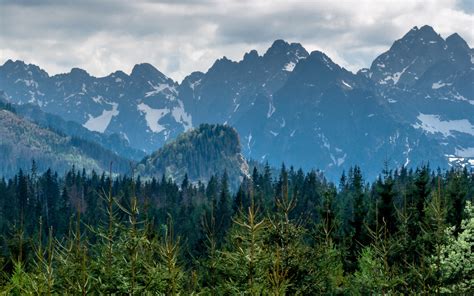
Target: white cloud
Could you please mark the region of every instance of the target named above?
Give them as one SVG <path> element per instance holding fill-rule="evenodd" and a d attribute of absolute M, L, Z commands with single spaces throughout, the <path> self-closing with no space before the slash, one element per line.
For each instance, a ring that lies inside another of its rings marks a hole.
<path fill-rule="evenodd" d="M 383 0 L 335 1 L 285 1 L 279 0 L 241 1 L 219 0 L 156 1 L 148 0 L 135 1 L 47 0 L 43 1 L 25 0 L 21 1 L 5 0 L 0 3 L 0 61 L 10 59 L 20 59 L 37 64 L 51 73 L 66 72 L 73 67 L 80 67 L 97 76 L 103 76 L 119 69 L 130 71 L 135 63 L 150 62 L 168 76 L 178 80 L 195 70 L 206 71 L 217 58 L 224 57 L 240 60 L 245 52 L 255 48 L 262 54 L 274 40 L 280 38 L 293 42 L 299 42 L 310 51 L 317 49 L 327 53 L 334 61 L 353 71 L 368 66 L 373 59 L 414 26 L 430 25 L 445 38 L 456 31 L 472 46 L 474 37 L 472 9 L 466 9 L 466 2 L 453 0 L 439 1 L 406 0 L 400 1 Z"/>

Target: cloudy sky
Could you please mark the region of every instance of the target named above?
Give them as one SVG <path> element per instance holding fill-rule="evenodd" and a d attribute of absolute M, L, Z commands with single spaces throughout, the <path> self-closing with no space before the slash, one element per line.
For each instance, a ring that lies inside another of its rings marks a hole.
<path fill-rule="evenodd" d="M 456 31 L 473 47 L 474 43 L 474 1 L 470 0 L 376 0 L 328 0 L 320 1 L 240 0 L 10 0 L 0 0 L 0 64 L 9 59 L 19 59 L 39 65 L 51 74 L 67 72 L 73 67 L 81 67 L 96 76 L 104 76 L 119 69 L 129 73 L 135 63 L 150 62 L 167 75 L 179 81 L 192 71 L 208 69 L 216 59 L 226 55 L 229 59 L 240 60 L 245 52 L 255 48 L 262 55 L 276 38 L 300 43 L 309 51 L 320 50 L 326 53 L 338 63 L 353 71 L 369 66 L 371 61 L 414 26 L 431 25 L 444 38 Z"/>

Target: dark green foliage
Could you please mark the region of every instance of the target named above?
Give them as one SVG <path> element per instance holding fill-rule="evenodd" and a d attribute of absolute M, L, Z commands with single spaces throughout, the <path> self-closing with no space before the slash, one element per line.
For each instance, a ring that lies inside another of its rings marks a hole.
<path fill-rule="evenodd" d="M 344 197 L 345 202 L 342 211 L 343 209 L 342 215 L 348 217 L 346 225 L 343 225 L 344 229 L 343 235 L 346 239 L 344 243 L 346 246 L 347 257 L 346 268 L 351 271 L 355 271 L 357 258 L 361 251 L 362 247 L 368 243 L 368 241 L 365 224 L 367 223 L 367 219 L 366 219 L 368 206 L 367 204 L 368 200 L 363 178 L 362 173 L 359 167 L 355 166 L 349 170 L 349 177 L 346 183 L 344 174 L 342 178 L 342 183 L 343 190 L 340 195 Z"/>
<path fill-rule="evenodd" d="M 384 172 L 383 178 L 381 178 L 376 182 L 375 189 L 377 197 L 377 222 L 380 226 L 385 224 L 390 234 L 395 232 L 396 228 L 395 208 L 394 199 L 395 195 L 394 188 L 394 181 L 391 172 L 386 169 Z"/>
<path fill-rule="evenodd" d="M 186 173 L 179 185 L 167 178 L 143 180 L 139 177 L 99 175 L 73 168 L 61 176 L 51 170 L 39 175 L 34 161 L 30 172 L 20 171 L 11 179 L 0 179 L 0 262 L 2 269 L 0 276 L 0 290 L 6 294 L 64 294 L 75 295 L 98 294 L 142 295 L 150 292 L 160 294 L 248 295 L 425 294 L 472 291 L 473 280 L 469 277 L 474 267 L 469 251 L 472 247 L 472 199 L 474 195 L 474 174 L 465 170 L 432 173 L 427 166 L 414 170 L 386 171 L 372 184 L 365 184 L 361 169 L 353 166 L 341 179 L 339 189 L 314 170 L 307 173 L 283 166 L 275 179 L 268 165 L 252 171 L 251 179 L 245 178 L 233 195 L 227 173 L 211 177 L 208 184 L 192 183 Z"/>
<path fill-rule="evenodd" d="M 469 174 L 465 168 L 461 173 L 452 170 L 447 173 L 447 180 L 446 197 L 448 210 L 447 214 L 448 216 L 447 218 L 449 223 L 456 226 L 455 231 L 457 232 L 460 226 L 463 215 L 463 211 L 465 207 L 465 203 L 466 199 L 464 197 L 468 194 L 469 188 L 468 184 L 469 182 Z"/>
<path fill-rule="evenodd" d="M 4 111 L 0 106 L 0 175 L 7 177 L 12 177 L 21 167 L 24 171 L 30 168 L 32 158 L 36 161 L 36 169 L 38 173 L 43 173 L 49 168 L 53 168 L 62 173 L 68 170 L 74 164 L 79 164 L 86 168 L 89 173 L 93 170 L 102 170 L 106 169 L 111 161 L 115 163 L 114 170 L 115 173 L 124 173 L 129 172 L 130 166 L 130 161 L 103 147 L 93 142 L 84 140 L 77 137 L 71 137 L 64 134 L 39 125 L 24 118 L 12 112 Z"/>
<path fill-rule="evenodd" d="M 222 178 L 219 197 L 215 214 L 217 223 L 217 229 L 216 236 L 218 243 L 222 242 L 231 224 L 232 215 L 231 206 L 231 196 L 229 191 L 228 182 L 228 176 L 226 171 Z"/>
<path fill-rule="evenodd" d="M 174 141 L 161 148 L 150 156 L 143 159 L 138 165 L 138 171 L 142 174 L 156 177 L 166 175 L 166 178 L 171 178 L 177 182 L 181 183 L 185 176 L 192 181 L 205 181 L 210 179 L 210 177 L 216 174 L 220 176 L 227 172 L 229 185 L 234 189 L 238 188 L 241 180 L 248 172 L 248 166 L 242 155 L 238 135 L 236 130 L 230 126 L 220 125 L 203 124 L 196 128 L 182 134 Z"/>

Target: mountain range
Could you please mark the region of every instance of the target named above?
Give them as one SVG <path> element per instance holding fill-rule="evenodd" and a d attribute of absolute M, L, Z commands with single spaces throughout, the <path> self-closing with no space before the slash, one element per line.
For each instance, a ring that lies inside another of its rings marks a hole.
<path fill-rule="evenodd" d="M 374 177 L 386 163 L 389 167 L 418 165 L 428 161 L 432 167 L 469 166 L 474 167 L 474 51 L 456 32 L 444 39 L 430 26 L 413 28 L 375 59 L 369 68 L 353 73 L 336 64 L 330 57 L 319 51 L 308 52 L 301 44 L 276 40 L 262 56 L 255 49 L 245 53 L 241 61 L 232 61 L 224 57 L 218 60 L 205 72 L 193 72 L 180 83 L 174 81 L 149 64 L 137 64 L 129 74 L 117 71 L 105 77 L 93 77 L 84 70 L 75 68 L 68 73 L 51 76 L 38 66 L 10 60 L 0 67 L 0 87 L 6 101 L 15 105 L 21 114 L 36 122 L 45 124 L 66 134 L 97 142 L 121 157 L 137 160 L 160 149 L 183 133 L 204 123 L 230 125 L 237 131 L 245 158 L 265 162 L 278 167 L 282 162 L 306 169 L 319 168 L 330 178 L 335 178 L 352 165 L 360 165 L 369 177 Z"/>

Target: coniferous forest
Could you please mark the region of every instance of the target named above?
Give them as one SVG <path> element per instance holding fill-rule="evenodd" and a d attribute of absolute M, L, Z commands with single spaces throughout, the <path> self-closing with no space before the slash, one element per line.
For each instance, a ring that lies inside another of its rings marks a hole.
<path fill-rule="evenodd" d="M 305 172 L 282 166 L 278 174 L 274 174 L 268 165 L 260 170 L 254 169 L 250 178 L 244 180 L 235 193 L 230 190 L 227 175 L 213 176 L 207 184 L 192 184 L 186 176 L 180 185 L 164 178 L 143 180 L 137 176 L 111 176 L 107 174 L 86 173 L 73 167 L 64 176 L 49 170 L 39 175 L 34 161 L 31 170 L 18 172 L 12 179 L 0 179 L 0 263 L 2 267 L 0 290 L 4 295 L 162 295 L 273 295 L 468 294 L 474 292 L 474 207 L 471 203 L 474 195 L 474 173 L 467 170 L 432 171 L 427 165 L 416 169 L 383 170 L 375 183 L 366 182 L 359 167 L 354 167 L 341 176 L 339 184 L 328 182 L 318 171 Z"/>
<path fill-rule="evenodd" d="M 0 0 L 0 296 L 47 295 L 197 295 L 209 296 L 416 295 L 474 295 L 474 0 L 416 1 L 327 0 L 309 1 L 170 0 L 102 1 L 80 0 Z"/>

